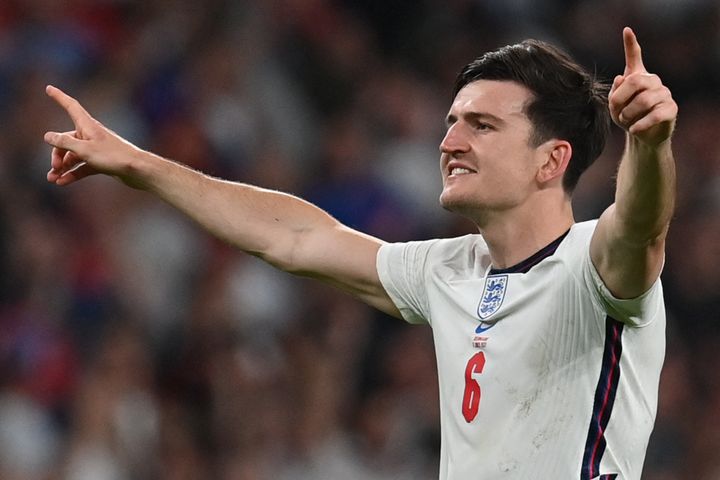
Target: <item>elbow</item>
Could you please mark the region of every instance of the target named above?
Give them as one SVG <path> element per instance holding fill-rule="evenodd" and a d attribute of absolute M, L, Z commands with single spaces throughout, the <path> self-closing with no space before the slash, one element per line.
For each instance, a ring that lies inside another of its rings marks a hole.
<path fill-rule="evenodd" d="M 651 246 L 659 242 L 663 242 L 667 235 L 673 211 L 672 206 L 668 206 L 666 208 L 645 212 L 644 216 L 636 213 L 624 212 L 618 209 L 616 217 L 617 227 L 617 231 L 622 233 L 621 237 L 627 242 L 637 246 Z"/>
<path fill-rule="evenodd" d="M 301 276 L 306 269 L 300 260 L 302 257 L 302 234 L 294 234 L 272 239 L 268 239 L 262 247 L 248 253 L 254 255 L 275 268 L 285 272 Z"/>
<path fill-rule="evenodd" d="M 636 224 L 624 225 L 619 231 L 624 233 L 620 237 L 625 245 L 637 249 L 651 249 L 664 244 L 669 228 L 669 222 L 657 225 L 653 224 Z"/>

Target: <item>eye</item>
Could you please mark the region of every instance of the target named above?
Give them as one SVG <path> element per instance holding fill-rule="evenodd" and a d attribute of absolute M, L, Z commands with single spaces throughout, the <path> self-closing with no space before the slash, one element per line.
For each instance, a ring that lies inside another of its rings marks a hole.
<path fill-rule="evenodd" d="M 494 126 L 488 123 L 479 121 L 474 124 L 474 126 L 475 130 L 480 131 L 487 131 L 494 130 Z"/>

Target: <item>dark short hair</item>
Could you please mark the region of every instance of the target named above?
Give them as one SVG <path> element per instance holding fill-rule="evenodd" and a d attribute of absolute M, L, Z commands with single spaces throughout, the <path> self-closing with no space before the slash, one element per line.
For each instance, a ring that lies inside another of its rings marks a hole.
<path fill-rule="evenodd" d="M 563 180 L 563 187 L 568 194 L 573 191 L 581 175 L 603 151 L 610 127 L 610 117 L 607 105 L 608 85 L 599 81 L 561 49 L 539 40 L 526 40 L 518 44 L 506 46 L 483 55 L 464 67 L 457 77 L 453 93 L 453 99 L 463 87 L 477 80 L 496 80 L 517 82 L 530 90 L 534 97 L 525 107 L 525 112 L 534 128 L 530 140 L 532 146 L 537 146 L 550 139 L 556 138 L 568 141 L 574 150 Z"/>

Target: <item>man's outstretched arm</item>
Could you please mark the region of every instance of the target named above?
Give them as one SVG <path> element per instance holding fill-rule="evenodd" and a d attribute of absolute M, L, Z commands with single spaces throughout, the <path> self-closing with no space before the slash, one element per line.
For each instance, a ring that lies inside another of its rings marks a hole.
<path fill-rule="evenodd" d="M 633 31 L 627 27 L 623 32 L 626 66 L 623 74 L 616 77 L 609 95 L 609 109 L 614 122 L 626 130 L 626 146 L 618 172 L 615 202 L 601 216 L 591 243 L 591 258 L 608 289 L 618 298 L 632 298 L 640 295 L 650 288 L 660 274 L 663 265 L 665 241 L 675 202 L 675 166 L 671 146 L 671 138 L 678 110 L 670 92 L 657 75 L 648 73 L 643 64 L 640 47 Z"/>
<path fill-rule="evenodd" d="M 44 140 L 53 147 L 48 182 L 66 186 L 92 174 L 104 174 L 116 177 L 130 186 L 153 193 L 193 219 L 212 234 L 244 251 L 254 255 L 285 271 L 322 280 L 350 293 L 368 304 L 394 316 L 401 316 L 381 285 L 376 268 L 376 257 L 381 241 L 345 226 L 317 207 L 292 195 L 248 185 L 216 179 L 138 148 L 123 139 L 97 121 L 74 99 L 55 87 L 47 87 L 47 94 L 67 111 L 76 129 L 65 133 L 47 132 Z"/>

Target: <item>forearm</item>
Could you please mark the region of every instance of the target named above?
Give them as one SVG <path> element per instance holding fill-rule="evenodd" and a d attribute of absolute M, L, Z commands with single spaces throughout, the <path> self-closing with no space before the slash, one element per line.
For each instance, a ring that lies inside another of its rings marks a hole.
<path fill-rule="evenodd" d="M 293 250 L 300 237 L 314 229 L 337 226 L 337 221 L 317 207 L 294 196 L 245 184 L 217 179 L 142 150 L 130 164 L 127 182 L 156 195 L 195 221 L 213 235 L 244 251 L 257 256 L 285 270 L 301 269 L 303 265 L 293 265 Z"/>
<path fill-rule="evenodd" d="M 631 244 L 644 245 L 664 236 L 673 213 L 675 198 L 675 164 L 669 139 L 657 146 L 649 146 L 631 135 L 628 135 L 625 151 L 618 172 L 615 205 L 615 213 L 618 226 L 624 240 Z"/>

